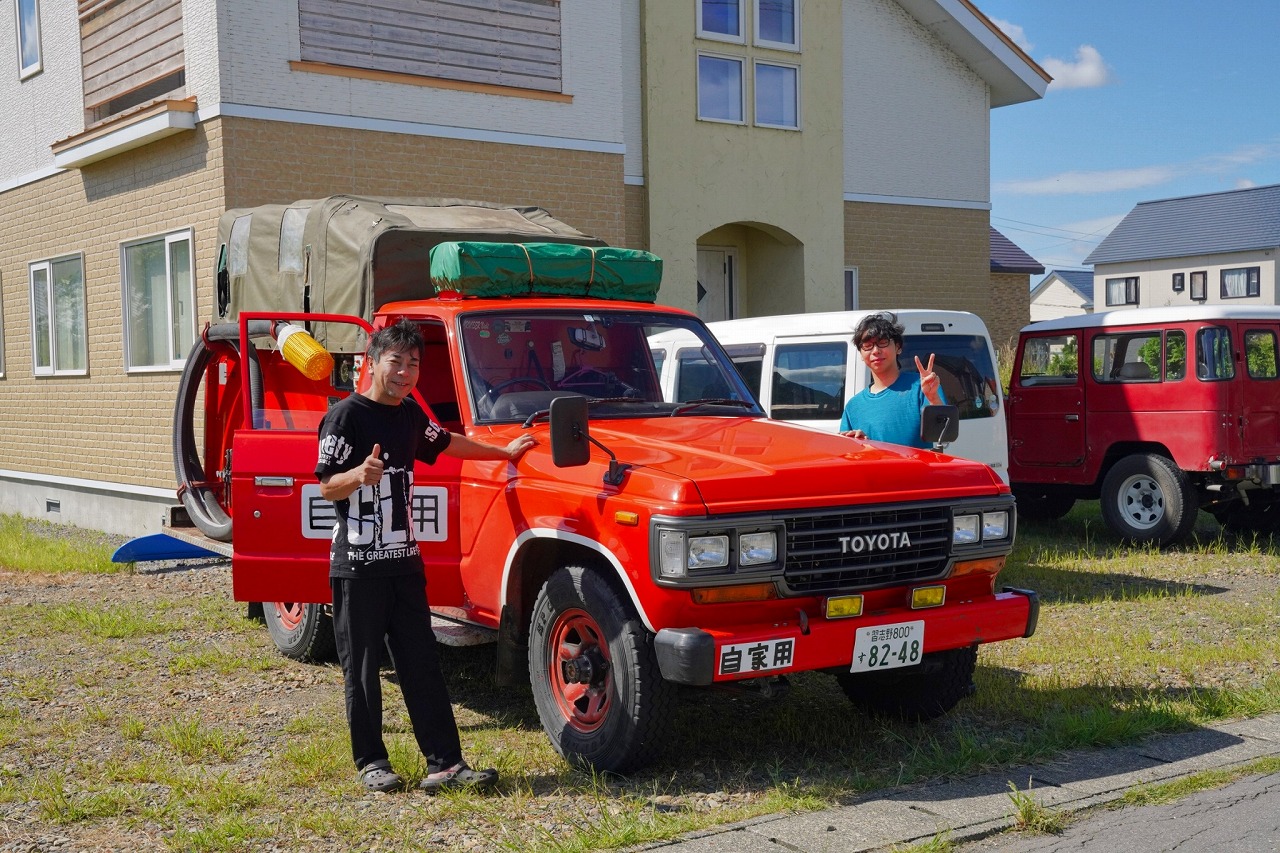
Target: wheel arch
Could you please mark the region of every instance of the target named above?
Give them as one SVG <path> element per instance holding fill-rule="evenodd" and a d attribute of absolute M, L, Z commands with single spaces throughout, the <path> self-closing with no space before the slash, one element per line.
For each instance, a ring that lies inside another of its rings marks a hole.
<path fill-rule="evenodd" d="M 1093 484 L 1093 492 L 1095 496 L 1100 495 L 1102 485 L 1108 474 L 1117 462 L 1132 455 L 1156 455 L 1165 457 L 1179 467 L 1173 454 L 1166 445 L 1158 442 L 1125 441 L 1115 443 L 1109 446 L 1096 473 Z"/>
<path fill-rule="evenodd" d="M 559 529 L 549 528 L 532 528 L 519 534 L 508 552 L 502 575 L 500 609 L 517 615 L 519 637 L 527 636 L 530 618 L 535 600 L 541 587 L 556 569 L 566 565 L 578 563 L 598 568 L 604 579 L 629 601 L 647 630 L 652 633 L 656 631 L 625 568 L 614 553 L 593 539 Z"/>

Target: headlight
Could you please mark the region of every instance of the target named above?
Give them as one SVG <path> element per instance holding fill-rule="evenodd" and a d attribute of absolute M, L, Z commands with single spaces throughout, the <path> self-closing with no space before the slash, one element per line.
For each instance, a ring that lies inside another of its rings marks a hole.
<path fill-rule="evenodd" d="M 979 542 L 979 517 L 975 515 L 959 515 L 954 518 L 952 538 L 953 545 L 970 545 Z"/>
<path fill-rule="evenodd" d="M 772 563 L 777 560 L 777 535 L 775 531 L 742 534 L 739 538 L 739 563 L 743 566 L 751 566 Z"/>
<path fill-rule="evenodd" d="M 729 537 L 725 535 L 695 537 L 689 539 L 687 567 L 691 570 L 707 569 L 727 566 L 729 562 Z"/>
<path fill-rule="evenodd" d="M 982 516 L 982 536 L 984 540 L 993 540 L 1007 538 L 1009 531 L 1009 513 L 1005 511 L 998 511 L 994 512 L 984 512 Z"/>

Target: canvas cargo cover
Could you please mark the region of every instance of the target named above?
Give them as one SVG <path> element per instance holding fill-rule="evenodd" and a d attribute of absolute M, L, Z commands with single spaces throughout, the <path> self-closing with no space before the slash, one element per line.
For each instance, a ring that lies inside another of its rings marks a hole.
<path fill-rule="evenodd" d="M 454 290 L 469 296 L 517 296 L 531 294 L 581 296 L 654 302 L 660 284 L 662 263 L 655 255 L 639 250 L 550 243 L 502 243 L 463 241 L 442 242 L 432 249 L 430 263 L 431 280 L 437 291 Z"/>
<path fill-rule="evenodd" d="M 440 198 L 379 198 L 338 195 L 286 204 L 227 210 L 219 220 L 219 250 L 212 322 L 234 322 L 242 311 L 331 313 L 355 315 L 370 320 L 375 309 L 390 302 L 434 297 L 435 291 L 429 279 L 431 248 L 444 241 L 564 243 L 603 247 L 603 241 L 580 232 L 537 207 Z M 313 329 L 318 341 L 333 352 L 359 352 L 363 347 L 353 327 L 333 324 Z"/>

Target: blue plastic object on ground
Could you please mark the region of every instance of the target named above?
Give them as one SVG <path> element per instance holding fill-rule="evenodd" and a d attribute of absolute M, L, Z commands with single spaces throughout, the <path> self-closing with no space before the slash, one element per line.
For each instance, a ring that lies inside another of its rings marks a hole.
<path fill-rule="evenodd" d="M 112 556 L 112 562 L 118 563 L 200 558 L 215 558 L 223 555 L 189 542 L 161 533 L 134 538 L 118 548 Z"/>

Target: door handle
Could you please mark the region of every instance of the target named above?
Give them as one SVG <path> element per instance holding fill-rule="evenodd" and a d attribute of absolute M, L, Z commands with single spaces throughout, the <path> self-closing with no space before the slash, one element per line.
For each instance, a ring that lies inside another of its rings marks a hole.
<path fill-rule="evenodd" d="M 262 487 L 292 487 L 294 484 L 294 478 L 289 476 L 256 476 L 254 480 L 255 486 Z"/>
<path fill-rule="evenodd" d="M 1069 422 L 1078 422 L 1081 417 L 1077 414 L 1065 414 L 1065 420 Z"/>

